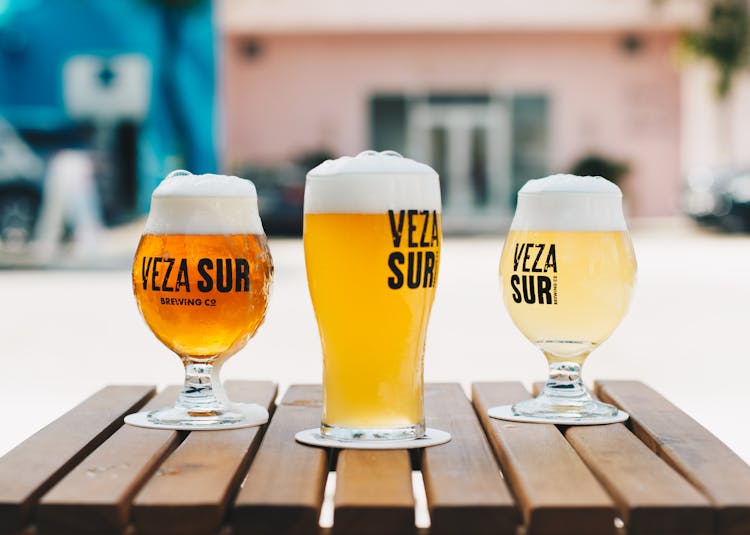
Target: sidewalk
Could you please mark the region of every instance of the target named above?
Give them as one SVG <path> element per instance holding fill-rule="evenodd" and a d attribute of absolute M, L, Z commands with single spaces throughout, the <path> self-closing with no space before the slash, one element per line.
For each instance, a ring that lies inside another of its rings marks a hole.
<path fill-rule="evenodd" d="M 630 312 L 611 339 L 594 352 L 584 368 L 587 382 L 599 378 L 635 378 L 647 382 L 697 419 L 750 462 L 750 430 L 744 423 L 744 410 L 750 403 L 744 372 L 747 356 L 742 336 L 747 330 L 750 287 L 745 273 L 750 262 L 750 236 L 715 235 L 677 221 L 634 222 L 632 235 L 639 263 L 638 284 Z M 0 279 L 0 291 L 10 305 L 2 308 L 4 360 L 11 371 L 4 398 L 19 410 L 10 417 L 10 431 L 0 435 L 1 453 L 106 383 L 175 383 L 181 380 L 180 361 L 155 339 L 137 312 L 130 284 L 129 263 L 141 229 L 136 225 L 112 242 L 111 270 L 60 270 L 4 271 Z M 515 328 L 501 302 L 497 273 L 502 237 L 459 238 L 446 237 L 443 245 L 440 279 L 429 330 L 425 369 L 427 381 L 520 380 L 528 383 L 545 378 L 545 359 Z M 307 290 L 302 243 L 300 239 L 271 239 L 276 274 L 267 319 L 255 338 L 224 367 L 224 378 L 273 379 L 285 384 L 321 381 L 320 343 Z"/>

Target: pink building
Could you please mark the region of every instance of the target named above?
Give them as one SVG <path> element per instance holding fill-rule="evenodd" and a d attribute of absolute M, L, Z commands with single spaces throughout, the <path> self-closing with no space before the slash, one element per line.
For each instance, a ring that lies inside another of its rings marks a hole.
<path fill-rule="evenodd" d="M 442 176 L 446 228 L 463 229 L 501 227 L 513 213 L 515 192 L 526 179 L 568 170 L 580 158 L 594 153 L 629 164 L 630 173 L 622 182 L 631 215 L 656 216 L 678 213 L 682 187 L 681 78 L 674 52 L 678 29 L 696 20 L 700 13 L 697 2 L 672 2 L 659 9 L 649 0 L 578 0 L 566 2 L 495 0 L 358 2 L 350 0 L 223 0 L 219 13 L 225 43 L 223 74 L 225 160 L 230 169 L 247 163 L 275 165 L 321 149 L 337 155 L 354 154 L 367 148 L 392 149 L 431 164 Z"/>

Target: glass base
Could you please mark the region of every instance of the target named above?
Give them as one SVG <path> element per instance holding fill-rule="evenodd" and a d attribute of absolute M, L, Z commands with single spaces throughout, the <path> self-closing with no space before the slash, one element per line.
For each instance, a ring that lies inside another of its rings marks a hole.
<path fill-rule="evenodd" d="M 224 409 L 201 412 L 195 412 L 179 406 L 164 408 L 145 413 L 145 423 L 149 427 L 184 430 L 217 429 L 247 427 L 261 425 L 267 423 L 269 416 L 268 411 L 263 407 L 257 404 L 239 403 L 231 402 Z"/>
<path fill-rule="evenodd" d="M 320 432 L 322 437 L 332 439 L 343 441 L 372 441 L 403 440 L 416 439 L 422 437 L 425 433 L 426 428 L 424 422 L 410 426 L 391 428 L 348 428 L 331 425 L 321 422 Z"/>
<path fill-rule="evenodd" d="M 548 388 L 535 398 L 518 402 L 512 406 L 513 413 L 518 416 L 533 417 L 555 420 L 554 419 L 583 421 L 590 419 L 597 419 L 614 417 L 618 416 L 618 409 L 611 405 L 592 399 L 588 393 L 584 391 L 582 395 L 574 397 L 551 395 Z"/>

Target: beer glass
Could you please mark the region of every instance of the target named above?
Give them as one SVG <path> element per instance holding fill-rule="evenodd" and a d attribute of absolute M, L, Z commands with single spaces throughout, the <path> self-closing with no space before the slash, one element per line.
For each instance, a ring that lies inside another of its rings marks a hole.
<path fill-rule="evenodd" d="M 319 329 L 323 354 L 323 409 L 321 433 L 324 437 L 342 440 L 380 440 L 419 438 L 425 431 L 423 408 L 423 361 L 426 331 L 437 282 L 441 237 L 441 201 L 438 175 L 428 166 L 403 157 L 397 153 L 368 151 L 355 156 L 326 161 L 308 173 L 304 201 L 304 246 L 309 289 Z"/>
<path fill-rule="evenodd" d="M 512 408 L 514 415 L 550 419 L 572 420 L 577 422 L 617 416 L 617 408 L 592 399 L 584 387 L 581 377 L 581 366 L 591 351 L 609 337 L 625 315 L 635 283 L 636 261 L 622 211 L 621 192 L 616 185 L 602 178 L 558 175 L 528 182 L 519 192 L 517 207 L 501 256 L 500 275 L 504 303 L 516 327 L 545 354 L 549 367 L 549 376 L 544 390 L 537 398 L 518 402 Z"/>
<path fill-rule="evenodd" d="M 253 419 L 262 419 L 261 406 L 229 402 L 218 378 L 221 365 L 232 355 L 244 347 L 264 319 L 273 273 L 272 261 L 258 212 L 255 187 L 251 182 L 235 177 L 212 175 L 193 175 L 185 171 L 174 171 L 153 192 L 149 216 L 135 255 L 132 272 L 134 292 L 138 307 L 145 321 L 158 339 L 181 358 L 186 372 L 184 386 L 175 406 L 149 412 L 147 421 L 156 425 L 191 428 L 250 425 Z"/>

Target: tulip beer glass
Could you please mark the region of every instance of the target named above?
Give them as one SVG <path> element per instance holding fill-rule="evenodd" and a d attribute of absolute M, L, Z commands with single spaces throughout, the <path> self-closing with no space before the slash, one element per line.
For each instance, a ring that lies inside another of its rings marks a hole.
<path fill-rule="evenodd" d="M 437 282 L 441 238 L 441 201 L 438 175 L 429 166 L 401 157 L 398 153 L 369 151 L 355 156 L 326 161 L 308 173 L 305 192 L 304 245 L 309 289 L 320 333 L 324 363 L 322 433 L 324 437 L 345 440 L 377 440 L 418 438 L 424 434 L 423 393 L 423 361 L 426 331 Z"/>
<path fill-rule="evenodd" d="M 260 406 L 229 402 L 218 378 L 220 366 L 232 355 L 244 347 L 264 319 L 272 278 L 273 266 L 258 212 L 255 187 L 251 182 L 235 177 L 212 175 L 193 175 L 183 170 L 171 173 L 155 190 L 145 229 L 136 252 L 132 272 L 134 293 L 141 314 L 157 338 L 182 359 L 186 373 L 185 383 L 175 406 L 147 413 L 151 424 L 192 428 L 251 425 L 250 420 L 259 418 Z"/>
<path fill-rule="evenodd" d="M 635 283 L 636 261 L 622 212 L 621 193 L 618 187 L 602 178 L 558 175 L 538 180 L 531 180 L 520 190 L 515 215 L 501 255 L 500 276 L 504 303 L 518 329 L 545 354 L 549 367 L 549 377 L 544 390 L 538 397 L 516 403 L 511 409 L 516 416 L 566 420 L 583 423 L 590 420 L 617 416 L 617 409 L 593 399 L 584 388 L 581 377 L 581 366 L 591 351 L 609 337 L 625 315 Z"/>

